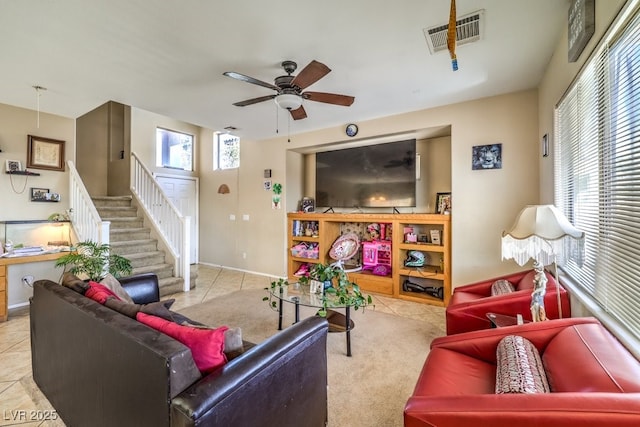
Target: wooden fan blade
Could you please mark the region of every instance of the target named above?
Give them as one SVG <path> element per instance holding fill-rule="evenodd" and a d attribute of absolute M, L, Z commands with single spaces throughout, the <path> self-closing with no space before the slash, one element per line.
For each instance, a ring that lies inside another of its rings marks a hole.
<path fill-rule="evenodd" d="M 337 105 L 345 106 L 349 106 L 353 104 L 355 98 L 351 96 L 330 93 L 318 92 L 306 92 L 302 94 L 303 98 L 313 101 L 327 103 Z"/>
<path fill-rule="evenodd" d="M 232 105 L 242 107 L 269 100 L 274 99 L 276 95 L 272 95 L 264 96 L 247 100 L 234 103 Z"/>
<path fill-rule="evenodd" d="M 234 72 L 224 72 L 223 75 L 230 77 L 234 79 L 269 88 L 277 91 L 280 89 L 274 85 L 254 78 L 249 76 Z"/>
<path fill-rule="evenodd" d="M 313 84 L 326 75 L 332 70 L 326 66 L 326 65 L 314 60 L 313 60 L 291 81 L 291 85 L 298 86 L 301 90 Z"/>
<path fill-rule="evenodd" d="M 306 118 L 307 116 L 306 112 L 303 106 L 300 106 L 300 107 L 294 110 L 289 110 L 291 115 L 294 120 L 298 120 Z"/>

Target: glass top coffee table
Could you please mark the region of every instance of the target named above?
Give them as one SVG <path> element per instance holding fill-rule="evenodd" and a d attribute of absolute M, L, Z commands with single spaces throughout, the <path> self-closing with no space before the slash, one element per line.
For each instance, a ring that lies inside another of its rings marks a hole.
<path fill-rule="evenodd" d="M 278 330 L 282 330 L 283 308 L 285 302 L 294 305 L 295 313 L 295 323 L 300 322 L 300 306 L 316 308 L 320 310 L 324 308 L 324 302 L 322 294 L 310 292 L 310 286 L 298 283 L 294 283 L 287 286 L 278 286 L 269 289 L 270 296 L 278 300 Z M 342 332 L 346 333 L 346 338 L 347 356 L 351 357 L 351 337 L 350 332 L 356 326 L 350 316 L 350 311 L 351 305 L 346 305 L 339 302 L 329 294 L 327 297 L 327 309 L 326 318 L 329 324 L 329 332 Z M 343 314 L 335 310 L 345 310 Z"/>
<path fill-rule="evenodd" d="M 495 313 L 490 312 L 485 314 L 489 320 L 493 328 L 498 328 L 510 326 L 520 325 L 531 322 L 527 320 L 523 320 L 521 315 L 514 316 Z"/>

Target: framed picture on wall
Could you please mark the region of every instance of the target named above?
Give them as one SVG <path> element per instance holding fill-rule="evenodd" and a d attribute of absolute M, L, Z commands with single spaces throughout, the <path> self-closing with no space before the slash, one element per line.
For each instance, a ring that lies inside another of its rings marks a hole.
<path fill-rule="evenodd" d="M 58 140 L 30 135 L 28 135 L 27 162 L 27 167 L 31 168 L 58 171 L 65 171 L 64 160 L 64 151 L 65 141 Z"/>
<path fill-rule="evenodd" d="M 482 145 L 472 147 L 472 170 L 502 169 L 502 146 L 501 142 L 496 144 Z"/>

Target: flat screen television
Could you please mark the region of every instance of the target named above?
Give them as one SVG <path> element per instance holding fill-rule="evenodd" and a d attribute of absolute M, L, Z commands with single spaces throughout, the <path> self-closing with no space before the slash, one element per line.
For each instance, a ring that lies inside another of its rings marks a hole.
<path fill-rule="evenodd" d="M 406 140 L 316 153 L 316 205 L 320 207 L 412 207 L 416 206 L 416 139 Z"/>

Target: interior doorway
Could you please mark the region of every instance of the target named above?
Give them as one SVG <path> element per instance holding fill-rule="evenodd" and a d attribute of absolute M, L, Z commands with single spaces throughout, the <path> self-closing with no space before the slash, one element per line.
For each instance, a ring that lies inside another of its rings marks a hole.
<path fill-rule="evenodd" d="M 154 175 L 159 184 L 169 199 L 183 216 L 191 216 L 191 230 L 190 237 L 191 245 L 190 256 L 191 264 L 198 263 L 198 250 L 199 246 L 198 235 L 199 221 L 198 217 L 199 183 L 198 178 L 166 174 L 156 174 Z"/>

